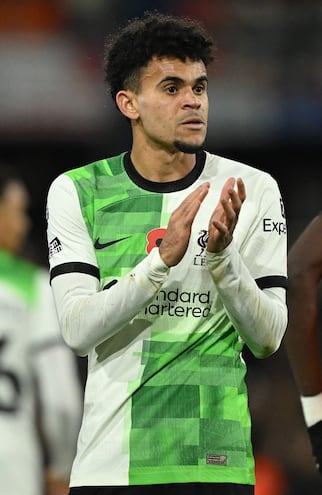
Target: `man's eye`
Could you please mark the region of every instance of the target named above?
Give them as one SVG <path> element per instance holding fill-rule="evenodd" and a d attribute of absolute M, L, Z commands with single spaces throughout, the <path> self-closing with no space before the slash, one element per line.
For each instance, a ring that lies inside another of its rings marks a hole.
<path fill-rule="evenodd" d="M 196 92 L 194 93 L 200 94 L 204 92 L 205 88 L 203 85 L 198 85 L 200 86 L 196 86 L 194 90 Z"/>
<path fill-rule="evenodd" d="M 173 94 L 177 92 L 177 88 L 174 86 L 168 86 L 166 89 L 168 93 L 169 93 Z"/>

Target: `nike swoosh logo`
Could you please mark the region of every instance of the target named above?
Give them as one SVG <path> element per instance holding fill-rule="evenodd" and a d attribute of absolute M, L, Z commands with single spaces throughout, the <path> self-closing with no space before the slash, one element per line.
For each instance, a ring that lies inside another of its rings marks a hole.
<path fill-rule="evenodd" d="M 99 238 L 95 240 L 94 248 L 98 250 L 103 249 L 110 246 L 122 241 L 129 238 L 129 236 L 126 237 L 114 240 L 109 242 L 103 243 L 100 242 Z"/>

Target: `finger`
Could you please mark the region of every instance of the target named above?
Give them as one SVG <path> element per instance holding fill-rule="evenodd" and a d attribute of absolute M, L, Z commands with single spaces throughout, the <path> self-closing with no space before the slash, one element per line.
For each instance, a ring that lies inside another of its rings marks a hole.
<path fill-rule="evenodd" d="M 230 205 L 235 215 L 238 215 L 240 211 L 242 204 L 242 202 L 238 194 L 235 190 L 231 189 L 229 192 L 229 197 L 230 197 L 229 201 L 227 201 L 225 202 L 229 204 L 228 205 L 227 209 Z"/>
<path fill-rule="evenodd" d="M 244 183 L 241 178 L 238 178 L 236 182 L 237 182 L 237 192 L 234 188 L 229 191 L 231 203 L 236 214 L 238 217 L 242 204 L 246 198 L 246 194 L 245 187 Z"/>
<path fill-rule="evenodd" d="M 238 195 L 242 203 L 243 203 L 246 198 L 246 192 L 245 185 L 242 179 L 240 178 L 241 177 L 237 178 L 237 187 Z"/>
<path fill-rule="evenodd" d="M 220 201 L 224 199 L 227 200 L 229 200 L 230 196 L 230 191 L 234 189 L 235 183 L 236 182 L 235 178 L 231 177 L 227 179 L 221 191 L 220 200 Z"/>
<path fill-rule="evenodd" d="M 189 204 L 197 199 L 201 201 L 203 200 L 208 193 L 210 186 L 210 184 L 211 183 L 207 182 L 202 184 L 193 191 L 193 192 L 188 195 L 182 203 L 184 205 Z"/>
<path fill-rule="evenodd" d="M 241 204 L 235 192 L 231 192 L 229 200 L 223 199 L 221 201 L 225 219 L 225 223 L 228 229 L 230 229 L 234 226 L 236 222 L 236 218 L 238 214 Z"/>
<path fill-rule="evenodd" d="M 212 224 L 222 235 L 227 235 L 229 232 L 228 226 L 226 224 L 223 220 L 219 219 L 213 219 Z"/>
<path fill-rule="evenodd" d="M 210 183 L 204 183 L 186 197 L 184 201 L 181 203 L 177 209 L 177 213 L 185 217 L 184 220 L 190 222 L 190 220 L 194 218 L 196 214 L 199 209 L 202 202 L 208 193 L 210 185 Z"/>

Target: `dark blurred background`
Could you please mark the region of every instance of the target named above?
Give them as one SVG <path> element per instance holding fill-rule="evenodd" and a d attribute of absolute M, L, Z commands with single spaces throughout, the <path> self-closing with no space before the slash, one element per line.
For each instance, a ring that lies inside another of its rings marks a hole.
<path fill-rule="evenodd" d="M 217 40 L 217 61 L 210 71 L 210 122 L 206 148 L 210 151 L 248 163 L 271 173 L 279 182 L 287 213 L 290 245 L 313 216 L 320 211 L 322 128 L 322 0 L 167 0 L 152 1 L 88 0 L 0 0 L 0 161 L 8 162 L 19 169 L 31 193 L 31 213 L 33 228 L 25 254 L 47 266 L 45 231 L 45 199 L 51 180 L 63 171 L 122 151 L 130 146 L 130 131 L 105 92 L 102 67 L 104 38 L 117 26 L 147 10 L 157 9 L 163 12 L 190 16 L 200 20 Z M 261 477 L 267 476 L 271 487 L 266 495 L 322 495 L 321 480 L 314 469 L 297 395 L 283 347 L 276 355 L 262 362 L 246 355 L 249 365 L 250 403 L 254 419 L 254 447 L 261 459 Z M 273 473 L 277 486 L 269 477 Z M 258 488 L 257 495 L 265 494 Z"/>

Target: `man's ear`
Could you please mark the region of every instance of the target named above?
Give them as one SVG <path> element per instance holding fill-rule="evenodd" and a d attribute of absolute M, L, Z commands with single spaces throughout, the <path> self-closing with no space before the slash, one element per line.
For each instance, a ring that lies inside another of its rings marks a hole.
<path fill-rule="evenodd" d="M 121 113 L 126 117 L 132 120 L 134 119 L 134 120 L 138 119 L 139 115 L 138 111 L 137 110 L 136 99 L 134 93 L 130 91 L 122 90 L 116 94 L 116 103 Z"/>

